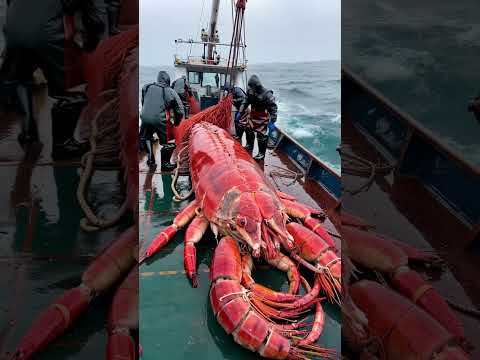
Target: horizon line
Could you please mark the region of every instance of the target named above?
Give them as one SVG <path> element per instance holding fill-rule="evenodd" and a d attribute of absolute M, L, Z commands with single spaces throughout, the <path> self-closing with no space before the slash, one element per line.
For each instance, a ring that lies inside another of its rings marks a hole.
<path fill-rule="evenodd" d="M 275 61 L 265 62 L 247 63 L 247 66 L 251 65 L 255 66 L 256 65 L 277 64 L 292 64 L 309 63 L 318 62 L 337 61 L 341 61 L 341 59 L 319 59 L 319 60 L 297 61 Z M 174 66 L 174 64 L 141 64 L 138 66 L 143 67 L 163 67 Z"/>

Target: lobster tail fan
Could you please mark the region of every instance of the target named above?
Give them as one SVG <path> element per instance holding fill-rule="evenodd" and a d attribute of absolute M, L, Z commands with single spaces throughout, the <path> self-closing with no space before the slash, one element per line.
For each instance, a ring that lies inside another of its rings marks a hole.
<path fill-rule="evenodd" d="M 232 101 L 232 96 L 228 95 L 221 100 L 217 105 L 208 108 L 181 122 L 181 124 L 176 128 L 175 137 L 177 148 L 181 151 L 188 143 L 193 126 L 196 124 L 204 121 L 210 123 L 227 130 L 230 128 L 232 119 L 231 113 Z"/>

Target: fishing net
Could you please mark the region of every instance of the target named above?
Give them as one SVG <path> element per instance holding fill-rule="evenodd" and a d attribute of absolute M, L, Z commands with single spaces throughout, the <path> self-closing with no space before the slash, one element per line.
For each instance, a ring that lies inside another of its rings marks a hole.
<path fill-rule="evenodd" d="M 211 123 L 219 127 L 227 130 L 230 129 L 232 118 L 231 112 L 232 102 L 232 95 L 228 95 L 221 100 L 217 105 L 208 108 L 181 122 L 181 124 L 175 129 L 175 136 L 177 148 L 178 163 L 181 171 L 185 171 L 185 168 L 188 167 L 188 144 L 192 129 L 197 124 L 204 121 Z"/>
<path fill-rule="evenodd" d="M 200 106 L 198 102 L 196 100 L 194 96 L 188 96 L 188 101 L 190 108 L 190 115 L 194 115 L 200 112 Z"/>

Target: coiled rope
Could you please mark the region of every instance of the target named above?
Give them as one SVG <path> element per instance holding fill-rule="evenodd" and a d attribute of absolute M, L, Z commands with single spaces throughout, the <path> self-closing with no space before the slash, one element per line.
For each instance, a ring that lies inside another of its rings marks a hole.
<path fill-rule="evenodd" d="M 118 119 L 118 100 L 115 95 L 114 97 L 101 106 L 99 110 L 91 120 L 91 132 L 89 137 L 90 151 L 83 155 L 81 162 L 83 167 L 76 195 L 79 204 L 86 217 L 80 220 L 80 226 L 84 231 L 91 232 L 110 227 L 117 223 L 129 208 L 127 198 L 123 203 L 120 208 L 112 218 L 108 219 L 102 218 L 93 211 L 86 198 L 85 194 L 95 170 L 95 162 L 100 159 L 106 160 L 114 158 L 118 158 L 119 150 L 118 146 L 119 132 L 119 125 L 118 121 L 111 121 L 110 125 L 102 126 L 102 131 L 99 131 L 99 119 L 108 119 L 107 113 L 113 119 Z M 102 95 L 111 94 L 113 90 L 102 93 Z M 102 144 L 97 143 L 97 139 L 102 139 Z"/>
<path fill-rule="evenodd" d="M 341 156 L 342 164 L 342 173 L 350 174 L 351 175 L 364 176 L 368 175 L 367 180 L 362 184 L 356 188 L 352 189 L 342 189 L 346 192 L 355 195 L 365 190 L 368 190 L 376 176 L 386 176 L 395 168 L 395 164 L 389 165 L 391 164 L 383 163 L 378 164 L 356 155 L 350 150 L 345 149 L 345 146 L 337 148 L 337 150 Z"/>

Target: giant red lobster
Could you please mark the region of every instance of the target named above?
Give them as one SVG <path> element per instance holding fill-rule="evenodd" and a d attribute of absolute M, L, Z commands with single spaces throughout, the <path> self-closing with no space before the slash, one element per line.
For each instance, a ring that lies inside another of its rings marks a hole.
<path fill-rule="evenodd" d="M 216 317 L 227 333 L 232 333 L 237 343 L 268 358 L 281 359 L 306 359 L 307 354 L 314 354 L 326 357 L 334 357 L 332 351 L 312 345 L 319 337 L 323 329 L 324 315 L 319 296 L 322 289 L 329 298 L 339 301 L 341 261 L 336 252 L 334 241 L 322 226 L 322 222 L 313 216 L 323 213 L 295 202 L 292 197 L 275 190 L 253 158 L 223 127 L 228 128 L 230 119 L 231 99 L 228 95 L 215 107 L 194 116 L 182 124 L 177 131 L 177 143 L 180 159 L 188 160 L 195 199 L 176 216 L 172 224 L 156 236 L 143 255 L 141 260 L 149 257 L 167 244 L 180 229 L 190 223 L 186 231 L 184 246 L 184 264 L 186 273 L 195 288 L 198 284 L 195 247 L 210 226 L 214 234 L 223 237 L 215 252 L 211 270 L 211 285 L 210 300 Z M 290 284 L 288 293 L 277 292 L 255 283 L 251 275 L 252 257 L 264 259 L 279 270 L 287 272 Z M 310 331 L 299 329 L 307 325 L 302 322 L 285 323 L 281 321 L 297 318 L 312 306 L 316 307 L 314 322 Z M 313 288 L 301 277 L 293 258 L 316 273 Z M 302 282 L 307 291 L 304 296 L 296 295 Z M 309 334 L 303 339 L 297 336 L 305 333 Z M 295 218 L 298 222 L 288 222 Z"/>

